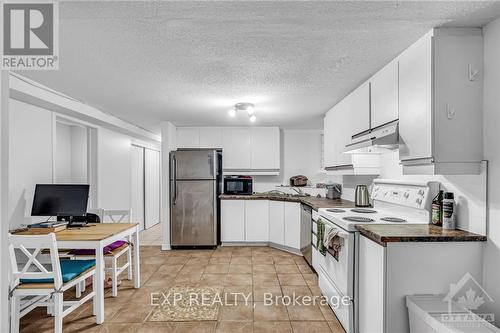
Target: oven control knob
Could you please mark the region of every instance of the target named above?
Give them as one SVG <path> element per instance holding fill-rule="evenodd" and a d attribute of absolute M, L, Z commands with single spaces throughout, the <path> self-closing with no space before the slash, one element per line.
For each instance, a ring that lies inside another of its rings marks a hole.
<path fill-rule="evenodd" d="M 425 192 L 423 189 L 420 189 L 418 192 L 419 195 L 424 196 Z"/>
<path fill-rule="evenodd" d="M 417 198 L 416 201 L 416 202 L 419 206 L 422 202 L 422 199 L 421 198 Z"/>
<path fill-rule="evenodd" d="M 404 198 L 407 198 L 405 199 L 409 198 L 409 192 L 405 192 L 404 194 Z"/>

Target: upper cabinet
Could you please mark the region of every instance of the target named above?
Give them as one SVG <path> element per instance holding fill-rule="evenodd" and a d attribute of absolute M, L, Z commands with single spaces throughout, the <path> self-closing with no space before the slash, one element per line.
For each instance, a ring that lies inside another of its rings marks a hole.
<path fill-rule="evenodd" d="M 222 148 L 223 152 L 223 169 L 226 174 L 273 175 L 278 175 L 280 170 L 280 131 L 278 127 L 179 127 L 177 130 L 177 148 Z"/>
<path fill-rule="evenodd" d="M 177 129 L 177 147 L 182 148 L 199 148 L 200 141 L 198 140 L 200 139 L 199 132 L 199 128 L 195 127 L 180 127 L 178 128 Z"/>
<path fill-rule="evenodd" d="M 344 174 L 378 174 L 379 163 L 376 160 L 380 158 L 366 154 L 357 154 L 356 156 L 344 153 L 345 146 L 350 143 L 353 135 L 369 130 L 370 126 L 370 84 L 366 82 L 355 90 L 326 113 L 324 120 L 324 164 L 326 170 Z M 365 158 L 369 158 L 369 163 L 364 163 Z"/>
<path fill-rule="evenodd" d="M 223 152 L 223 170 L 244 170 L 251 169 L 251 129 L 244 127 L 235 127 L 233 128 L 223 128 L 222 132 L 223 146 L 222 144 Z"/>
<path fill-rule="evenodd" d="M 400 116 L 400 148 L 399 152 L 400 160 L 415 160 L 428 158 L 432 158 L 432 44 L 432 35 L 426 35 L 405 51 L 399 58 L 400 74 L 399 90 L 400 100 L 399 104 L 401 109 Z"/>
<path fill-rule="evenodd" d="M 200 148 L 222 148 L 222 128 L 218 127 L 202 127 L 200 128 L 199 129 L 199 138 Z"/>
<path fill-rule="evenodd" d="M 276 170 L 280 168 L 280 132 L 278 127 L 255 127 L 251 129 L 251 169 L 258 170 Z"/>
<path fill-rule="evenodd" d="M 350 156 L 345 154 L 345 145 L 349 143 L 353 136 L 361 145 L 365 144 L 371 148 L 374 141 L 379 139 L 377 149 L 370 152 L 381 152 L 384 148 L 397 146 L 398 142 L 384 142 L 384 125 L 390 123 L 399 128 L 399 155 L 404 174 L 475 174 L 480 172 L 480 164 L 483 157 L 482 150 L 482 91 L 483 69 L 483 42 L 481 29 L 467 28 L 443 28 L 433 30 L 424 36 L 336 105 L 324 117 L 324 133 L 325 169 L 330 170 L 344 169 L 351 164 L 355 170 L 365 158 L 361 151 L 355 149 L 349 150 L 357 154 Z M 363 167 L 364 172 L 374 172 Z"/>
<path fill-rule="evenodd" d="M 370 83 L 371 92 L 370 96 L 371 106 L 371 122 L 370 127 L 373 128 L 383 125 L 398 119 L 398 100 L 399 96 L 398 91 L 398 63 L 397 59 L 390 63 L 371 78 Z"/>
<path fill-rule="evenodd" d="M 400 159 L 405 174 L 472 174 L 480 172 L 480 162 L 482 158 L 482 92 L 483 70 L 483 42 L 481 29 L 434 29 L 401 54 L 399 58 L 399 105 Z"/>

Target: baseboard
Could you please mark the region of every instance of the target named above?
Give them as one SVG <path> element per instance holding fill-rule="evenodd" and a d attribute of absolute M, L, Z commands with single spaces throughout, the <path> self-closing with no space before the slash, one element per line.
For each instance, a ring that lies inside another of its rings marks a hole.
<path fill-rule="evenodd" d="M 162 244 L 161 249 L 165 251 L 169 251 L 171 250 L 171 246 L 168 244 L 169 245 L 165 244 Z"/>
<path fill-rule="evenodd" d="M 222 242 L 221 246 L 266 246 L 274 248 L 297 255 L 302 256 L 302 254 L 300 250 L 287 246 L 274 243 L 270 242 Z"/>

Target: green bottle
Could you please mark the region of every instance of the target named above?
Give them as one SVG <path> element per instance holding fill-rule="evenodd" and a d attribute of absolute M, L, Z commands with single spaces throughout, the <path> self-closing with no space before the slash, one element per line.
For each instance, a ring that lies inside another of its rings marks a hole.
<path fill-rule="evenodd" d="M 443 211 L 442 206 L 443 208 L 443 203 L 444 191 L 440 190 L 438 194 L 435 197 L 432 202 L 432 224 L 438 226 L 442 226 L 443 218 Z"/>

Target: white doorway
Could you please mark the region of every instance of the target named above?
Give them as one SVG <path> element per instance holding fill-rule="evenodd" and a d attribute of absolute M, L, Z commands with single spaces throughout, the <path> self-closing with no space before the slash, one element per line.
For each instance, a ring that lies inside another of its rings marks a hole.
<path fill-rule="evenodd" d="M 161 187 L 160 168 L 160 151 L 145 148 L 145 226 L 147 230 L 160 222 L 160 191 Z"/>
<path fill-rule="evenodd" d="M 140 224 L 140 228 L 142 231 L 145 227 L 145 187 L 144 180 L 145 176 L 144 171 L 144 149 L 145 148 L 133 145 L 131 147 L 131 197 L 132 221 L 136 222 Z"/>
<path fill-rule="evenodd" d="M 160 152 L 156 150 L 132 144 L 131 149 L 131 197 L 132 221 L 140 223 L 141 230 L 151 228 L 160 222 Z"/>

